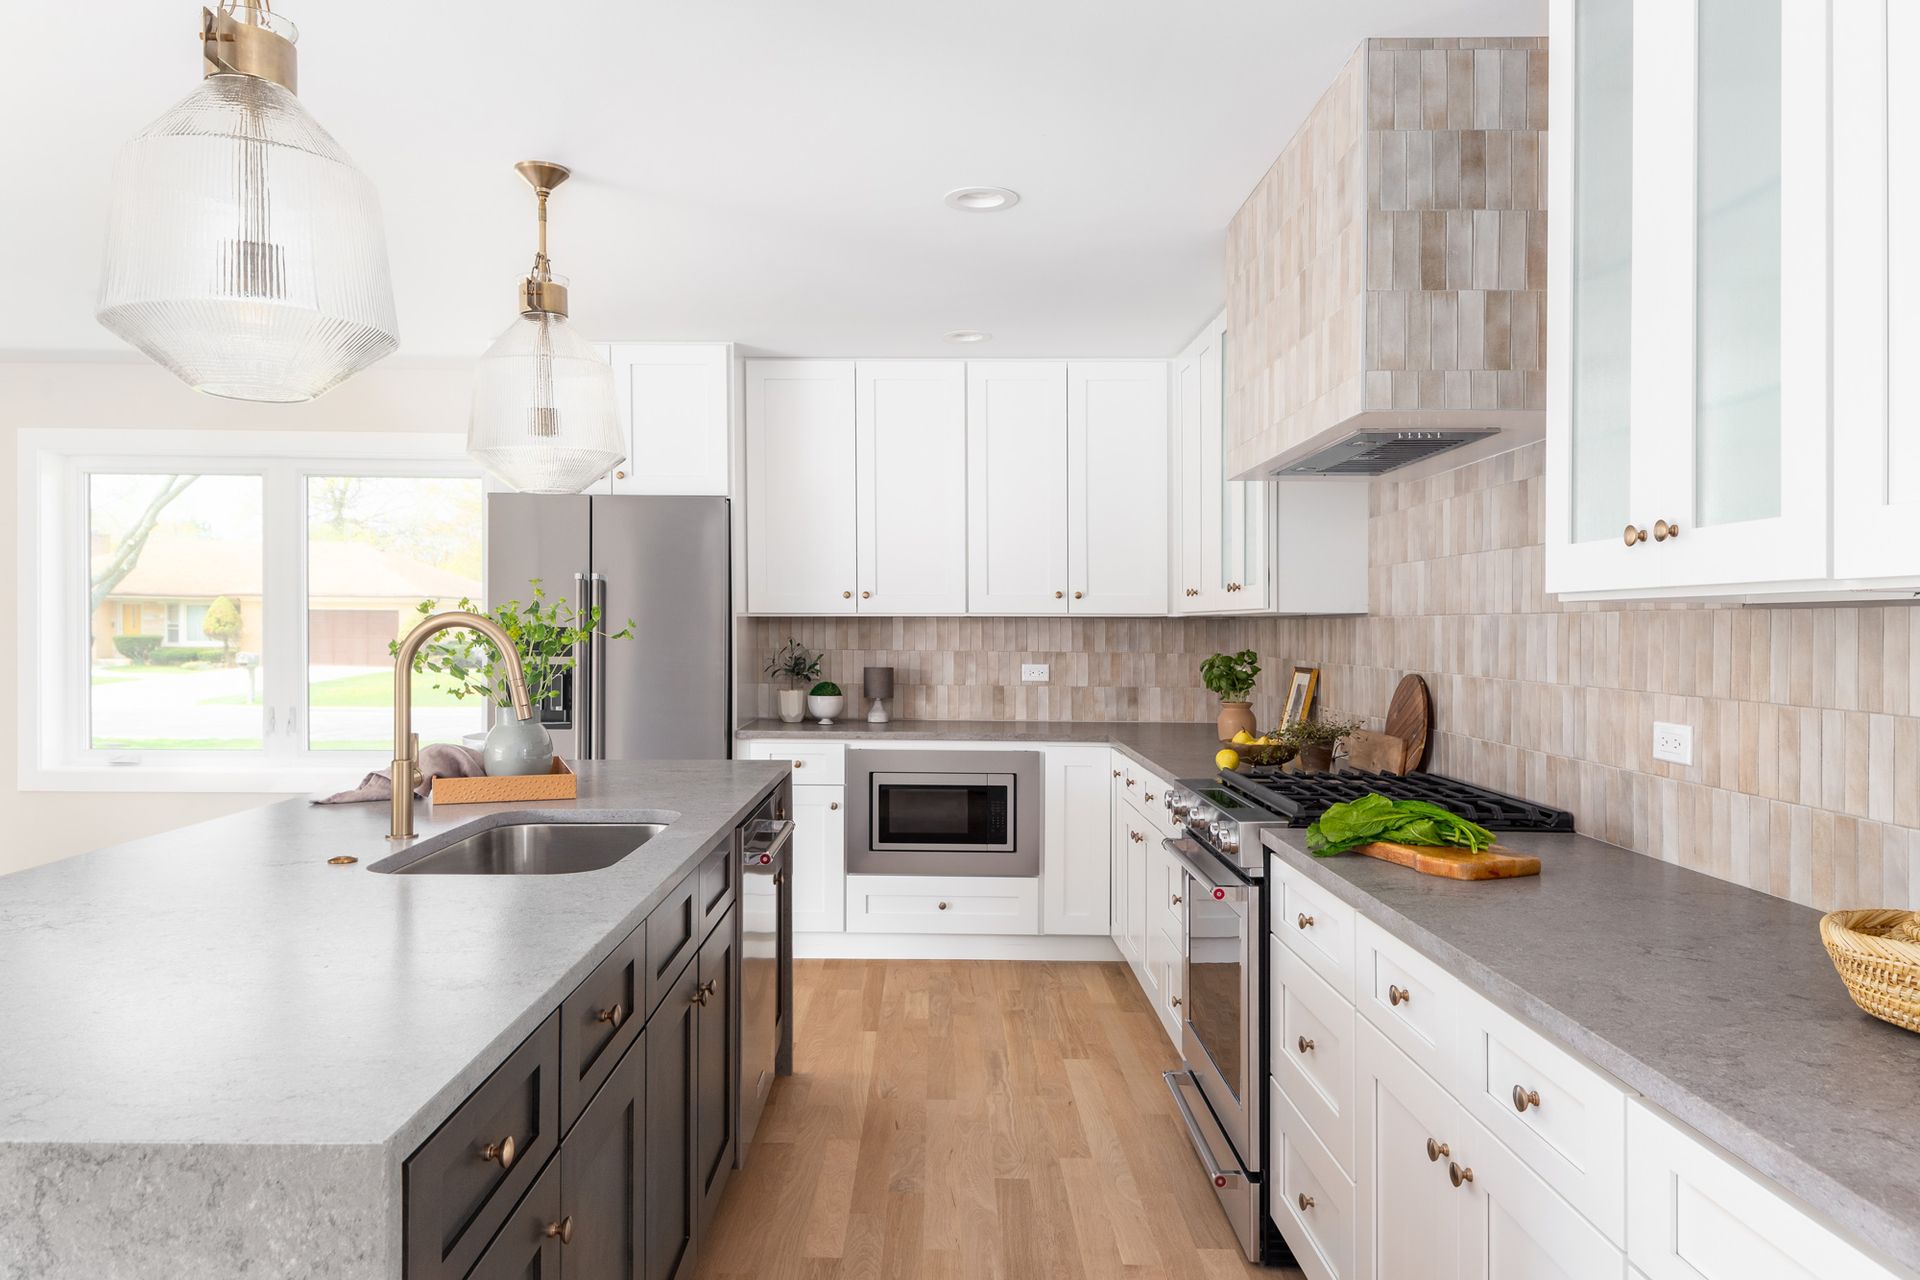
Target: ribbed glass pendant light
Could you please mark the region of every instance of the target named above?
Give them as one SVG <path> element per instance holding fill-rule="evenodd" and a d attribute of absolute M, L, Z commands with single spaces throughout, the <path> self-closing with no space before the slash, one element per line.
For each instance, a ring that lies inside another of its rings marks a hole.
<path fill-rule="evenodd" d="M 520 315 L 483 355 L 478 366 L 468 438 L 468 452 L 494 477 L 520 491 L 536 493 L 579 493 L 625 458 L 626 447 L 617 416 L 613 370 L 569 325 L 566 279 L 552 274 L 547 253 L 547 203 L 549 195 L 571 172 L 562 165 L 526 160 L 515 167 L 537 193 L 538 245 L 532 271 L 519 285 Z"/>
<path fill-rule="evenodd" d="M 97 317 L 104 326 L 200 391 L 243 400 L 289 402 L 314 398 L 395 350 L 398 336 L 378 199 L 371 183 L 296 98 L 296 28 L 261 0 L 222 0 L 217 11 L 203 10 L 204 83 L 125 145 L 115 167 Z"/>

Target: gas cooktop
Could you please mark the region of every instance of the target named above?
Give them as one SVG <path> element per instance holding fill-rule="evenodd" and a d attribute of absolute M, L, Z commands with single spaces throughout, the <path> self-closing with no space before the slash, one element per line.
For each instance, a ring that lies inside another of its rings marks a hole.
<path fill-rule="evenodd" d="M 1220 774 L 1220 783 L 1260 808 L 1267 810 L 1291 827 L 1302 828 L 1313 824 L 1329 806 L 1375 792 L 1397 800 L 1420 800 L 1439 805 L 1492 831 L 1572 832 L 1574 828 L 1573 814 L 1444 776 L 1418 772 L 1402 776 L 1358 771 L 1287 773 L 1276 767 L 1256 767 Z"/>

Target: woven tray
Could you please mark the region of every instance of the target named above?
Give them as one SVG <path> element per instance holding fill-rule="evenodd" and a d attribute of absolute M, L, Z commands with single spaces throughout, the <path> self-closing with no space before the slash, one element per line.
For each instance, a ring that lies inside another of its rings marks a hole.
<path fill-rule="evenodd" d="M 1855 1003 L 1868 1014 L 1911 1031 L 1920 1032 L 1920 941 L 1913 938 L 1920 930 L 1915 913 L 1897 908 L 1836 911 L 1821 918 L 1821 938 Z"/>
<path fill-rule="evenodd" d="M 549 773 L 523 776 L 435 777 L 431 798 L 434 804 L 500 803 L 545 800 L 572 799 L 577 797 L 577 777 L 562 758 L 556 756 L 552 760 Z"/>

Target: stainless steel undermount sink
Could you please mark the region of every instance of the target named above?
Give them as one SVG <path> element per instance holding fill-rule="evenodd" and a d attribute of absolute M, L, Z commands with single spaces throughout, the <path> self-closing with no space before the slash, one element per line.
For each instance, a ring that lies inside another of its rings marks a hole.
<path fill-rule="evenodd" d="M 396 874 L 495 875 L 540 875 L 567 874 L 597 870 L 614 865 L 667 828 L 663 823 L 569 823 L 529 822 L 494 826 L 395 866 L 374 865 L 371 869 Z"/>

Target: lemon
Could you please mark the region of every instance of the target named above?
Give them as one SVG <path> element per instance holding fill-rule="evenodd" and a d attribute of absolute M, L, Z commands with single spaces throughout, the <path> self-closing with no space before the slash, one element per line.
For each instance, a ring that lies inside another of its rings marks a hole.
<path fill-rule="evenodd" d="M 1215 755 L 1215 764 L 1219 769 L 1229 771 L 1236 769 L 1240 761 L 1239 754 L 1230 748 L 1224 748 Z"/>
<path fill-rule="evenodd" d="M 1244 745 L 1252 743 L 1256 740 L 1247 730 L 1240 730 L 1233 735 L 1231 741 L 1236 744 Z"/>

